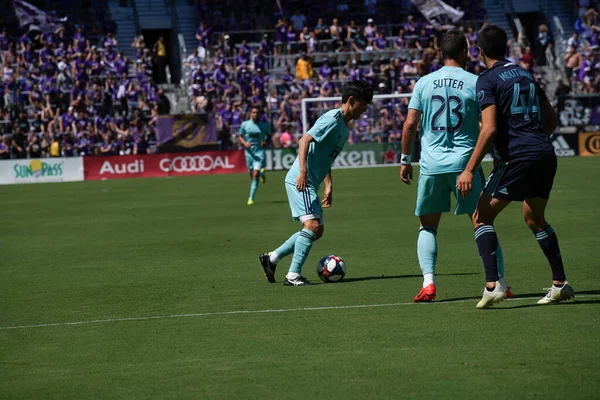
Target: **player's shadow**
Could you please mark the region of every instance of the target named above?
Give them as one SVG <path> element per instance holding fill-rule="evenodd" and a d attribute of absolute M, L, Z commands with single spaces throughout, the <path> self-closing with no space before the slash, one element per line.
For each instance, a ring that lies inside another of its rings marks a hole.
<path fill-rule="evenodd" d="M 569 300 L 568 302 L 564 302 L 557 304 L 551 306 L 559 306 L 563 307 L 568 306 L 574 306 L 588 304 L 600 304 L 600 299 L 594 300 L 577 300 L 577 296 L 574 300 Z M 533 303 L 535 304 L 521 304 L 513 306 L 504 307 L 490 308 L 496 310 L 510 310 L 526 308 L 537 307 L 548 307 L 548 305 Z M 509 304 L 512 302 L 506 302 Z"/>
<path fill-rule="evenodd" d="M 375 276 L 360 277 L 352 278 L 344 278 L 343 282 L 347 283 L 350 282 L 357 282 L 375 280 L 401 279 L 406 278 L 422 278 L 422 274 L 412 274 L 410 275 L 393 275 L 385 276 L 387 275 Z M 436 274 L 436 276 L 455 276 L 474 275 L 478 275 L 478 273 L 469 273 L 465 272 L 463 273 L 450 273 Z"/>
<path fill-rule="evenodd" d="M 600 290 L 589 290 L 587 291 L 576 291 L 576 293 L 574 301 L 567 303 L 561 303 L 561 305 L 592 304 L 600 304 L 600 299 L 584 299 L 578 300 L 578 295 L 582 296 L 589 295 L 600 295 Z M 523 294 L 519 293 L 516 294 L 516 299 L 524 299 L 531 298 L 540 299 L 544 296 L 544 292 L 539 292 L 537 293 L 527 293 Z M 457 302 L 469 300 L 477 300 L 481 299 L 481 295 L 477 296 L 446 299 L 439 302 Z M 534 303 L 536 304 L 521 304 L 509 307 L 495 308 L 496 309 L 510 309 L 525 308 L 532 307 L 541 306 L 541 304 Z M 502 304 L 508 304 L 512 303 L 511 299 Z"/>
<path fill-rule="evenodd" d="M 277 200 L 269 202 L 271 204 L 286 204 L 290 203 L 286 200 Z"/>

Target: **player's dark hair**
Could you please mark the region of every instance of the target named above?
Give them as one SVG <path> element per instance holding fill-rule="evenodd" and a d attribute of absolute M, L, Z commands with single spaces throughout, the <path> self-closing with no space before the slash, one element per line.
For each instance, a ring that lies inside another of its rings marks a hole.
<path fill-rule="evenodd" d="M 373 91 L 370 85 L 366 81 L 362 80 L 355 81 L 349 81 L 345 83 L 343 88 L 342 95 L 342 103 L 346 103 L 351 95 L 352 96 L 369 104 L 371 103 L 373 96 Z"/>
<path fill-rule="evenodd" d="M 447 31 L 442 38 L 440 47 L 444 58 L 449 58 L 457 62 L 462 64 L 464 61 L 468 50 L 467 41 L 464 33 L 455 29 Z"/>
<path fill-rule="evenodd" d="M 478 44 L 485 56 L 495 60 L 501 60 L 505 58 L 507 46 L 507 36 L 505 31 L 501 27 L 494 25 L 488 25 L 479 32 L 478 40 Z"/>
<path fill-rule="evenodd" d="M 253 106 L 250 108 L 250 112 L 251 111 L 255 109 L 258 111 L 258 115 L 259 114 L 263 113 L 260 111 L 262 111 L 260 107 L 258 106 Z"/>

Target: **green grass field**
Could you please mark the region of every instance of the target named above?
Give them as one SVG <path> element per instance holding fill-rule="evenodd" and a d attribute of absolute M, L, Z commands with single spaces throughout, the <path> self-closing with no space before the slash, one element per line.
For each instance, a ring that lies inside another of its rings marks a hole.
<path fill-rule="evenodd" d="M 345 258 L 348 268 L 344 283 L 285 288 L 281 283 L 290 259 L 279 264 L 276 284 L 267 284 L 256 258 L 260 252 L 274 249 L 300 226 L 291 220 L 283 186 L 284 172 L 268 173 L 268 183 L 260 187 L 254 207 L 245 206 L 249 184 L 247 175 L 235 175 L 8 186 L 0 186 L 2 203 L 0 241 L 0 398 L 128 399 L 132 398 L 363 399 L 600 398 L 600 265 L 599 260 L 600 158 L 559 159 L 559 169 L 547 217 L 559 236 L 567 274 L 578 295 L 574 301 L 556 306 L 536 306 L 550 282 L 550 269 L 531 232 L 522 221 L 519 205 L 512 205 L 498 219 L 496 227 L 505 252 L 507 280 L 519 298 L 482 311 L 475 308 L 485 279 L 467 217 L 444 216 L 439 230 L 438 301 L 429 305 L 411 303 L 422 282 L 416 256 L 417 221 L 414 211 L 416 185 L 402 186 L 397 167 L 334 171 L 334 204 L 326 213 L 325 237 L 314 245 L 303 274 L 317 283 L 316 262 L 330 252 Z"/>

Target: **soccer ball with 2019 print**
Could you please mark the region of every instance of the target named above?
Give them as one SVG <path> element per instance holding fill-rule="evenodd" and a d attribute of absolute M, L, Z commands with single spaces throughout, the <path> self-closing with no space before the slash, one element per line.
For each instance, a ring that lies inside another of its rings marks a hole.
<path fill-rule="evenodd" d="M 337 282 L 341 281 L 344 277 L 346 272 L 346 267 L 344 261 L 339 257 L 335 255 L 328 255 L 320 260 L 317 266 L 317 273 L 319 277 L 322 281 L 326 283 Z"/>

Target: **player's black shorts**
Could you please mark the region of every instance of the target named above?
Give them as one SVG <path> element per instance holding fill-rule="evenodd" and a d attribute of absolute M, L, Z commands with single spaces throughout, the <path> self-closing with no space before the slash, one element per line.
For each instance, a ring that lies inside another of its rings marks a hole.
<path fill-rule="evenodd" d="M 483 192 L 501 200 L 520 201 L 530 198 L 538 198 L 547 199 L 549 198 L 557 168 L 557 162 L 556 157 L 549 157 L 548 159 L 540 160 L 536 160 L 505 162 L 500 162 L 494 169 L 488 179 L 484 187 Z"/>

